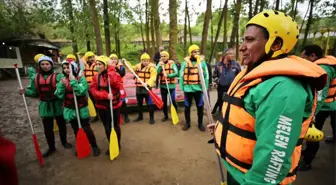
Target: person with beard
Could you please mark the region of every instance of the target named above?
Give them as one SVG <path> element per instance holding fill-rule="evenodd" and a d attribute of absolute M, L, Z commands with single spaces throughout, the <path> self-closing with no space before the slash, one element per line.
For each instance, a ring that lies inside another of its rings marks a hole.
<path fill-rule="evenodd" d="M 122 82 L 121 84 L 122 79 L 120 75 L 116 71 L 115 67 L 112 65 L 112 61 L 106 56 L 99 56 L 96 60 L 96 66 L 99 73 L 94 76 L 91 83 L 90 87 L 90 91 L 95 99 L 96 106 L 101 120 L 102 120 L 105 131 L 106 136 L 109 142 L 110 140 L 111 128 L 111 124 L 112 120 L 111 113 L 110 100 L 112 100 L 113 112 L 113 119 L 114 128 L 116 132 L 118 139 L 118 143 L 119 149 L 121 148 L 120 141 L 121 137 L 120 118 L 120 108 L 122 104 L 120 91 L 122 88 Z M 109 149 L 104 153 L 109 156 Z M 111 88 L 112 93 L 109 93 L 109 85 Z M 110 80 L 110 83 L 107 81 Z"/>
<path fill-rule="evenodd" d="M 57 88 L 54 94 L 59 98 L 64 100 L 63 107 L 64 105 L 63 113 L 64 119 L 70 123 L 73 129 L 75 136 L 76 136 L 79 128 L 77 120 L 76 109 L 74 99 L 76 98 L 80 120 L 81 125 L 87 136 L 92 148 L 94 156 L 100 156 L 100 150 L 97 145 L 95 136 L 90 126 L 89 121 L 89 115 L 87 94 L 89 89 L 89 86 L 84 76 L 79 77 L 79 70 L 78 65 L 74 62 L 77 62 L 68 54 L 66 61 L 62 62 L 62 67 L 65 78 L 62 78 L 61 81 L 57 83 Z M 72 75 L 70 72 L 69 62 L 71 63 L 72 71 Z M 74 96 L 73 92 L 75 93 L 76 97 Z M 77 153 L 74 154 L 77 156 Z"/>
<path fill-rule="evenodd" d="M 187 131 L 190 127 L 191 118 L 190 111 L 192 103 L 192 99 L 194 98 L 196 103 L 197 108 L 198 120 L 198 127 L 200 131 L 204 132 L 205 128 L 203 124 L 203 108 L 204 104 L 203 97 L 201 82 L 199 75 L 199 71 L 198 66 L 200 62 L 202 67 L 206 87 L 208 90 L 209 84 L 209 77 L 208 72 L 207 65 L 203 58 L 199 57 L 199 47 L 196 45 L 191 45 L 188 49 L 189 56 L 184 58 L 184 61 L 181 66 L 180 74 L 179 78 L 180 88 L 184 93 L 185 115 L 186 122 L 182 129 L 182 130 Z"/>
<path fill-rule="evenodd" d="M 234 54 L 233 49 L 230 48 L 225 50 L 224 49 L 223 54 L 222 61 L 218 62 L 215 67 L 214 74 L 215 80 L 217 84 L 217 92 L 218 94 L 216 103 L 212 111 L 212 114 L 215 114 L 217 111 L 217 107 L 221 108 L 223 103 L 222 98 L 223 94 L 229 89 L 229 87 L 238 73 L 241 71 L 240 67 L 238 63 L 234 61 Z"/>
<path fill-rule="evenodd" d="M 161 97 L 164 103 L 163 111 L 164 115 L 164 117 L 160 121 L 164 122 L 168 120 L 168 108 L 167 103 L 169 98 L 168 97 L 168 93 L 166 81 L 167 79 L 168 87 L 170 92 L 172 103 L 172 104 L 175 108 L 177 111 L 177 105 L 175 99 L 175 95 L 176 91 L 175 90 L 177 81 L 176 77 L 178 77 L 178 70 L 176 65 L 174 61 L 173 60 L 169 60 L 169 53 L 166 51 L 162 51 L 161 54 L 161 59 L 159 63 L 157 64 L 156 69 L 158 74 L 160 82 L 160 87 Z M 162 65 L 163 67 L 164 65 L 165 73 L 163 71 Z"/>
<path fill-rule="evenodd" d="M 54 72 L 54 63 L 52 59 L 48 56 L 44 56 L 39 59 L 38 63 L 39 67 L 39 73 L 36 74 L 34 80 L 30 80 L 30 85 L 25 89 L 20 89 L 20 94 L 24 93 L 28 97 L 39 97 L 40 101 L 38 107 L 39 114 L 43 122 L 44 132 L 49 148 L 44 154 L 43 152 L 43 157 L 48 157 L 56 151 L 54 134 L 53 127 L 54 126 L 53 121 L 55 117 L 59 129 L 59 133 L 60 137 L 63 147 L 68 149 L 73 147 L 71 144 L 67 142 L 67 131 L 63 114 L 62 106 L 63 100 L 58 98 L 54 94 L 56 88 L 56 84 L 61 81 L 64 75 Z"/>
<path fill-rule="evenodd" d="M 134 66 L 127 62 L 128 66 L 132 67 L 133 71 L 137 74 L 144 84 L 150 89 L 154 86 L 156 79 L 157 74 L 156 70 L 156 66 L 152 63 L 150 61 L 150 57 L 147 53 L 143 53 L 145 54 L 142 54 L 140 59 L 141 63 L 137 64 Z M 134 122 L 138 122 L 142 120 L 143 120 L 143 102 L 145 98 L 145 100 L 148 106 L 149 110 L 149 118 L 150 116 L 149 124 L 154 124 L 155 122 L 154 117 L 154 113 L 155 105 L 154 105 L 151 97 L 145 87 L 144 88 L 138 79 L 138 78 L 135 79 L 136 89 L 136 94 L 138 109 L 138 118 L 134 120 Z"/>
<path fill-rule="evenodd" d="M 324 70 L 315 64 L 300 57 L 287 55 L 292 51 L 298 40 L 299 28 L 296 22 L 288 15 L 278 11 L 266 10 L 256 15 L 248 21 L 242 43 L 239 48 L 242 56 L 242 61 L 247 67 L 237 75 L 223 99 L 224 101 L 220 120 L 216 123 L 209 124 L 208 127 L 214 136 L 216 151 L 221 157 L 227 172 L 227 185 L 268 185 L 275 184 L 288 185 L 294 183 L 301 152 L 303 139 L 314 116 L 317 99 L 317 91 L 322 90 L 326 83 L 327 76 Z"/>
<path fill-rule="evenodd" d="M 118 56 L 116 54 L 112 54 L 108 57 L 112 60 L 112 66 L 115 67 L 117 73 L 123 78 L 126 74 L 126 70 L 122 63 L 120 61 L 119 63 Z M 127 123 L 129 122 L 128 112 L 127 108 L 126 97 L 125 97 L 123 98 L 122 99 L 122 103 L 121 112 L 123 116 L 123 120 Z M 123 85 L 123 79 L 122 81 L 122 87 Z M 125 60 L 124 58 L 123 60 Z"/>

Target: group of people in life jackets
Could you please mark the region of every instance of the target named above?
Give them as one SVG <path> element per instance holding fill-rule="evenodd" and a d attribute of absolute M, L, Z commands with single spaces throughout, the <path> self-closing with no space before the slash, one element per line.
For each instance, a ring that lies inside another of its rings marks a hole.
<path fill-rule="evenodd" d="M 326 120 L 325 111 L 335 111 L 336 87 L 336 58 L 309 52 L 307 48 L 303 51 L 301 57 L 289 55 L 298 41 L 299 31 L 297 24 L 289 15 L 278 11 L 266 10 L 256 15 L 248 21 L 241 46 L 239 50 L 242 54 L 242 64 L 246 66 L 237 76 L 223 97 L 220 120 L 207 126 L 214 137 L 214 141 L 217 153 L 222 159 L 227 171 L 227 185 L 291 184 L 295 181 L 300 159 L 305 160 L 310 157 L 310 161 L 302 162 L 307 169 L 318 148 L 318 144 L 307 143 L 307 147 L 301 158 L 302 143 L 307 132 L 311 127 L 314 117 Z M 150 89 L 155 85 L 156 75 L 160 75 L 160 86 L 162 98 L 165 104 L 163 121 L 168 120 L 166 78 L 173 101 L 173 106 L 176 106 L 175 99 L 176 78 L 179 77 L 179 85 L 185 96 L 185 117 L 186 123 L 182 129 L 187 131 L 190 127 L 192 98 L 196 100 L 198 127 L 201 131 L 205 131 L 203 124 L 203 97 L 198 65 L 202 67 L 204 78 L 207 84 L 209 77 L 206 62 L 198 54 L 199 49 L 198 45 L 191 45 L 188 50 L 189 56 L 185 58 L 179 72 L 174 61 L 169 60 L 169 53 L 165 51 L 160 52 L 161 62 L 156 66 L 150 62 L 150 57 L 147 53 L 141 54 L 141 62 L 134 66 L 125 60 L 121 64 L 116 55 L 96 57 L 91 51 L 84 55 L 86 62 L 83 76 L 81 76 L 76 56 L 68 54 L 66 61 L 62 63 L 63 74 L 54 73 L 54 62 L 47 56 L 37 56 L 38 71 L 30 77 L 30 85 L 25 89 L 19 90 L 27 96 L 40 97 L 39 114 L 43 121 L 44 131 L 50 149 L 44 154 L 44 158 L 55 152 L 55 145 L 53 129 L 53 118 L 57 120 L 62 144 L 66 149 L 73 146 L 67 142 L 65 120 L 70 122 L 75 133 L 79 130 L 75 123 L 74 101 L 72 91 L 74 91 L 79 102 L 80 116 L 84 129 L 89 139 L 95 156 L 101 154 L 89 123 L 89 115 L 87 105 L 87 96 L 92 97 L 104 126 L 108 138 L 111 131 L 111 120 L 109 100 L 113 101 L 114 127 L 117 133 L 120 147 L 121 132 L 119 124 L 120 110 L 122 106 L 126 106 L 122 99 L 125 95 L 122 83 L 122 78 L 125 74 L 125 68 L 132 68 L 144 83 L 136 79 L 136 97 L 138 102 L 139 112 L 136 121 L 143 120 L 142 103 L 144 99 L 149 107 L 149 123 L 154 125 L 154 106 L 150 96 L 143 85 Z M 108 86 L 112 88 L 112 94 L 108 93 Z M 69 65 L 72 65 L 70 74 Z"/>

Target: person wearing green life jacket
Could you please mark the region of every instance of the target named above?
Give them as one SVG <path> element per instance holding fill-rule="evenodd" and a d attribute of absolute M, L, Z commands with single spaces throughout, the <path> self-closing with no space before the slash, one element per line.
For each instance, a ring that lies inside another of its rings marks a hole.
<path fill-rule="evenodd" d="M 34 80 L 34 79 L 36 75 L 39 71 L 39 67 L 38 64 L 39 58 L 43 57 L 45 55 L 43 54 L 38 54 L 34 56 L 34 60 L 35 62 L 34 66 L 29 67 L 28 70 L 28 77 L 30 80 Z"/>
<path fill-rule="evenodd" d="M 176 65 L 174 61 L 173 60 L 169 60 L 169 53 L 166 51 L 162 51 L 160 54 L 160 61 L 157 65 L 156 68 L 160 83 L 160 87 L 161 97 L 164 103 L 163 109 L 164 117 L 160 121 L 164 122 L 168 120 L 168 108 L 167 104 L 168 100 L 168 92 L 166 83 L 166 79 L 167 79 L 168 87 L 170 92 L 172 103 L 172 104 L 175 108 L 177 111 L 177 105 L 175 99 L 176 92 L 175 90 L 177 81 L 176 77 L 178 77 L 178 70 Z M 163 71 L 162 65 L 163 67 L 164 65 L 165 73 Z"/>
<path fill-rule="evenodd" d="M 317 92 L 325 86 L 327 79 L 327 75 L 323 69 L 307 60 L 296 56 L 288 56 L 298 41 L 299 30 L 296 22 L 288 15 L 278 11 L 266 10 L 256 15 L 248 21 L 242 43 L 239 48 L 242 58 L 242 64 L 248 66 L 237 75 L 227 91 L 224 95 L 221 116 L 217 123 L 212 123 L 207 126 L 214 137 L 216 151 L 220 156 L 228 173 L 227 178 L 228 185 L 269 185 L 273 184 L 290 185 L 295 181 L 304 137 L 314 116 L 317 99 Z"/>
<path fill-rule="evenodd" d="M 75 136 L 76 136 L 79 128 L 78 125 L 75 105 L 73 91 L 75 92 L 78 106 L 80 121 L 81 125 L 87 136 L 92 148 L 94 156 L 100 156 L 100 150 L 97 145 L 95 136 L 91 128 L 89 123 L 89 119 L 88 100 L 87 95 L 89 88 L 89 86 L 84 76 L 79 76 L 79 70 L 78 66 L 72 58 L 67 58 L 62 64 L 63 73 L 66 77 L 57 83 L 57 88 L 55 94 L 59 99 L 64 99 L 63 107 L 64 105 L 63 113 L 64 119 L 70 123 L 73 129 Z M 72 75 L 70 74 L 69 63 L 71 63 L 72 67 Z M 77 155 L 76 151 L 75 153 L 76 157 Z"/>
<path fill-rule="evenodd" d="M 20 90 L 20 94 L 24 93 L 28 97 L 39 97 L 40 101 L 38 107 L 39 114 L 43 122 L 44 132 L 49 148 L 43 155 L 43 157 L 48 157 L 56 151 L 54 134 L 53 127 L 54 126 L 53 121 L 55 117 L 59 129 L 59 133 L 62 144 L 66 149 L 72 148 L 71 144 L 67 142 L 67 131 L 64 118 L 63 117 L 63 111 L 62 106 L 63 100 L 56 97 L 54 93 L 56 89 L 56 85 L 63 77 L 63 75 L 58 73 L 54 72 L 54 63 L 52 59 L 48 56 L 44 56 L 39 59 L 38 63 L 39 67 L 39 71 L 33 80 L 30 80 L 30 85 L 26 88 Z"/>
<path fill-rule="evenodd" d="M 322 130 L 324 123 L 329 116 L 331 117 L 331 123 L 333 130 L 333 134 L 335 134 L 335 129 L 334 129 L 336 122 L 334 114 L 336 110 L 336 58 L 331 56 L 323 56 L 323 52 L 321 47 L 317 45 L 313 44 L 312 45 L 308 45 L 303 48 L 301 53 L 301 57 L 306 59 L 318 65 L 325 70 L 328 76 L 327 82 L 325 86 L 322 90 L 318 92 L 318 100 L 317 107 L 315 113 L 315 126 L 317 130 Z M 309 170 L 313 167 L 311 164 L 317 153 L 319 148 L 319 142 L 308 142 L 307 140 L 305 151 L 304 149 L 302 153 L 303 158 L 301 161 L 299 170 Z M 334 137 L 325 140 L 329 142 L 335 142 Z"/>
<path fill-rule="evenodd" d="M 201 82 L 199 75 L 199 71 L 198 66 L 200 62 L 202 67 L 202 68 L 207 90 L 209 86 L 209 77 L 208 72 L 207 65 L 203 58 L 200 58 L 199 53 L 199 47 L 196 45 L 191 45 L 188 49 L 189 56 L 185 57 L 180 70 L 179 79 L 180 89 L 184 92 L 185 116 L 186 122 L 182 129 L 182 130 L 187 131 L 190 127 L 191 118 L 190 111 L 192 103 L 192 99 L 194 99 L 197 107 L 198 121 L 198 127 L 200 131 L 204 132 L 205 128 L 203 124 L 203 108 L 204 104 L 203 97 Z"/>

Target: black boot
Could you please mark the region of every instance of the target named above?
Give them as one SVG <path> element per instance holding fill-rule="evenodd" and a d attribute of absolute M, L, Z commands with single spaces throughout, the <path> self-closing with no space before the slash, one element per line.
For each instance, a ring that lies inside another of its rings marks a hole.
<path fill-rule="evenodd" d="M 129 121 L 130 121 L 127 113 L 125 113 L 123 114 L 124 120 L 125 123 L 129 123 Z"/>
<path fill-rule="evenodd" d="M 155 122 L 154 118 L 150 118 L 149 124 L 154 124 Z"/>
<path fill-rule="evenodd" d="M 328 136 L 325 138 L 325 142 L 328 143 L 335 143 L 335 138 L 332 136 Z"/>
<path fill-rule="evenodd" d="M 93 152 L 94 157 L 95 156 L 99 156 L 100 154 L 100 149 L 98 147 L 94 147 L 92 148 Z"/>
<path fill-rule="evenodd" d="M 53 154 L 54 152 L 55 154 L 56 149 L 54 148 L 49 148 L 44 154 L 43 152 L 43 157 L 46 158 Z"/>
<path fill-rule="evenodd" d="M 70 143 L 66 142 L 61 144 L 63 145 L 63 147 L 67 149 L 73 148 L 72 147 L 72 145 Z"/>
<path fill-rule="evenodd" d="M 164 122 L 168 120 L 168 116 L 164 116 L 161 120 L 161 122 Z"/>
<path fill-rule="evenodd" d="M 107 149 L 105 153 L 105 155 L 109 156 L 110 154 L 109 149 Z"/>
<path fill-rule="evenodd" d="M 183 131 L 187 131 L 190 127 L 190 123 L 186 123 L 182 128 Z"/>
<path fill-rule="evenodd" d="M 138 118 L 133 121 L 134 122 L 138 122 L 142 120 L 143 120 L 143 119 L 142 115 L 141 117 L 139 116 Z"/>
<path fill-rule="evenodd" d="M 201 132 L 205 132 L 205 126 L 204 128 L 203 124 L 198 124 L 198 127 Z"/>

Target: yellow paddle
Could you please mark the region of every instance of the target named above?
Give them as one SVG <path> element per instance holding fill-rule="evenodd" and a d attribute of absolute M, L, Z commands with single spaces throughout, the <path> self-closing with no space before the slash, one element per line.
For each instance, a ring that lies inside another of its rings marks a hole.
<path fill-rule="evenodd" d="M 110 104 L 111 118 L 111 128 L 110 141 L 109 146 L 110 160 L 114 160 L 119 154 L 119 147 L 117 135 L 115 130 L 114 127 L 113 109 L 112 100 L 110 100 Z M 110 85 L 110 80 L 108 75 L 108 80 L 109 94 L 113 94 L 112 93 Z"/>
<path fill-rule="evenodd" d="M 59 130 L 56 119 L 54 119 L 53 124 L 54 124 L 53 129 L 54 132 L 57 132 Z"/>
<path fill-rule="evenodd" d="M 165 80 L 168 92 L 168 94 L 170 102 L 171 115 L 174 126 L 175 125 L 179 122 L 179 118 L 175 108 L 173 104 L 170 92 L 168 83 L 167 78 L 167 76 L 165 79 Z M 162 65 L 162 69 L 165 76 L 166 76 L 165 70 L 164 67 L 164 65 Z M 168 102 L 169 104 L 169 101 Z"/>
<path fill-rule="evenodd" d="M 90 97 L 88 97 L 88 105 L 89 113 L 90 117 L 96 117 L 97 116 L 95 108 L 93 103 Z"/>

